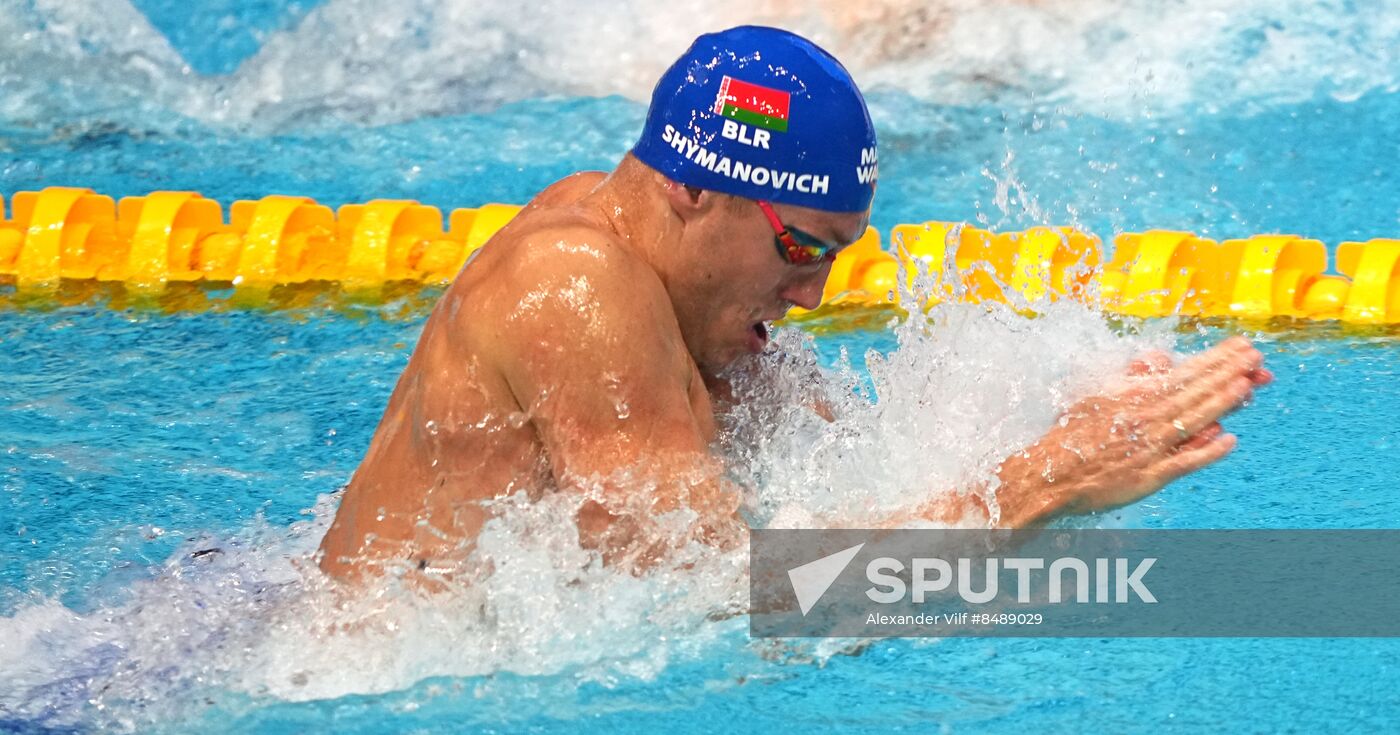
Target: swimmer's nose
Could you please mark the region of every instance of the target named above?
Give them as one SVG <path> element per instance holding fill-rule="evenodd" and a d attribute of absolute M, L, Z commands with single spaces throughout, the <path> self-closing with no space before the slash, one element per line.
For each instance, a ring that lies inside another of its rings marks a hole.
<path fill-rule="evenodd" d="M 787 286 L 784 290 L 779 293 L 780 297 L 802 308 L 810 310 L 815 309 L 820 306 L 826 281 L 830 271 L 830 263 L 825 263 L 817 272 L 810 277 L 804 278 Z"/>

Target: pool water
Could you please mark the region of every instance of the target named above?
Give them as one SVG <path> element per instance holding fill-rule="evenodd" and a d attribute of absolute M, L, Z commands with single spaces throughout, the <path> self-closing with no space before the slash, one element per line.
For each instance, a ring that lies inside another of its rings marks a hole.
<path fill-rule="evenodd" d="M 743 618 L 707 622 L 708 588 L 728 589 L 724 563 L 651 588 L 594 574 L 575 593 L 543 588 L 488 587 L 489 626 L 449 608 L 415 609 L 398 631 L 357 639 L 320 631 L 297 564 L 311 549 L 364 450 L 437 292 L 405 287 L 372 304 L 317 289 L 278 292 L 278 309 L 241 309 L 225 291 L 185 290 L 139 305 L 111 287 L 69 283 L 57 297 L 36 302 L 0 290 L 0 731 L 529 731 L 897 730 L 1344 731 L 1392 729 L 1400 711 L 1399 645 L 1389 640 L 989 640 L 751 643 Z M 981 4 L 934 5 L 948 35 L 916 44 L 891 15 L 883 29 L 901 44 L 880 43 L 825 16 L 721 3 L 660 11 L 641 3 L 609 2 L 566 22 L 562 3 L 536 21 L 508 4 L 421 0 L 391 11 L 369 2 L 56 3 L 0 1 L 0 192 L 79 184 L 116 197 L 167 188 L 196 190 L 225 202 L 273 193 L 307 194 L 328 205 L 398 196 L 446 207 L 521 201 L 570 171 L 612 166 L 639 131 L 646 83 L 701 24 L 717 27 L 749 19 L 787 22 L 849 52 L 857 79 L 872 79 L 871 103 L 885 153 L 874 224 L 961 218 L 999 229 L 1072 223 L 1103 235 L 1152 227 L 1189 229 L 1216 239 L 1282 230 L 1336 242 L 1394 235 L 1399 225 L 1400 7 L 1393 3 L 1153 3 L 1005 6 L 991 19 Z M 1400 329 L 1283 322 L 1183 321 L 1114 324 L 1070 306 L 1036 320 L 950 307 L 936 312 L 932 337 L 868 313 L 815 325 L 814 358 L 833 370 L 833 393 L 874 386 L 873 409 L 851 404 L 855 439 L 827 459 L 780 441 L 746 457 L 781 500 L 868 495 L 888 501 L 945 482 L 986 453 L 1048 424 L 1055 388 L 1153 344 L 1188 352 L 1241 331 L 1258 340 L 1278 381 L 1228 423 L 1242 444 L 1231 458 L 1127 509 L 1074 523 L 1115 527 L 1220 528 L 1388 528 L 1399 518 Z M 576 23 L 606 29 L 590 53 L 578 49 Z M 540 22 L 568 48 L 552 49 L 538 41 Z M 521 543 L 516 560 L 530 564 L 541 550 Z"/>

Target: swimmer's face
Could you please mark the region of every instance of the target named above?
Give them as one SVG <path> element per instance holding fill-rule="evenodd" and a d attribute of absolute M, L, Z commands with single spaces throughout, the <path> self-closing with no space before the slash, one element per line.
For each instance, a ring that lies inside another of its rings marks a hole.
<path fill-rule="evenodd" d="M 745 354 L 761 352 L 768 341 L 770 322 L 783 317 L 793 305 L 809 309 L 819 306 L 833 258 L 800 265 L 789 263 L 775 245 L 775 229 L 755 201 L 707 191 L 698 193 L 696 212 L 686 219 L 680 251 L 689 261 L 669 285 L 684 339 L 693 357 L 706 371 L 717 371 Z M 867 228 L 869 213 L 835 213 L 774 203 L 771 208 L 785 226 L 832 246 L 832 255 L 861 237 Z"/>

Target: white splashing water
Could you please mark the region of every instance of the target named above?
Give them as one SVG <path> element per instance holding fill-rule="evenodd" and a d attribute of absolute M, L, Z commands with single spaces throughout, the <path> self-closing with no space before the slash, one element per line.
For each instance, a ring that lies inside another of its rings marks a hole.
<path fill-rule="evenodd" d="M 428 598 L 391 585 L 368 597 L 343 598 L 315 571 L 311 556 L 332 515 L 335 499 L 324 497 L 306 521 L 288 529 L 260 525 L 180 550 L 152 579 L 82 615 L 41 599 L 0 621 L 0 711 L 50 724 L 92 724 L 129 731 L 199 717 L 200 702 L 234 693 L 260 701 L 305 700 L 401 690 L 430 677 L 481 677 L 505 672 L 543 678 L 558 685 L 652 679 L 673 663 L 749 647 L 755 667 L 766 652 L 746 639 L 747 553 L 688 546 L 669 564 L 640 576 L 618 571 L 579 547 L 574 521 L 580 498 L 562 492 L 536 504 L 509 498 L 479 538 L 478 556 L 494 571 L 460 589 Z M 813 386 L 814 356 L 798 330 L 778 330 L 775 351 L 763 359 L 768 377 L 739 385 L 746 406 L 726 417 L 723 449 L 735 475 L 754 483 L 748 508 L 762 526 L 855 526 L 990 476 L 997 459 L 1043 434 L 1063 407 L 1120 373 L 1131 357 L 1146 349 L 1172 347 L 1169 324 L 1150 335 L 1121 336 L 1084 307 L 1064 302 L 1029 320 L 1001 306 L 945 305 L 895 326 L 899 349 L 869 358 L 869 379 L 846 369 Z M 814 391 L 834 408 L 838 419 L 828 424 L 806 407 Z M 818 658 L 841 649 L 828 641 L 803 653 Z M 211 545 L 223 552 L 192 559 L 191 552 Z"/>
<path fill-rule="evenodd" d="M 525 4 L 503 0 L 329 0 L 294 28 L 271 36 L 256 55 L 229 76 L 205 77 L 192 72 L 161 35 L 124 0 L 0 0 L 0 117 L 17 120 L 62 119 L 105 109 L 118 116 L 124 107 L 159 109 L 208 121 L 272 128 L 331 120 L 377 123 L 488 109 L 504 102 L 547 95 L 622 95 L 644 102 L 657 76 L 698 32 L 744 23 L 780 24 L 812 37 L 843 59 L 866 89 L 888 88 L 946 104 L 1063 104 L 1077 110 L 1114 116 L 1259 105 L 1332 96 L 1343 100 L 1400 84 L 1400 0 L 1348 3 L 1341 0 L 1093 0 L 959 0 L 796 3 L 791 0 L 682 0 L 659 5 L 641 0 L 603 0 L 582 6 L 561 0 Z"/>

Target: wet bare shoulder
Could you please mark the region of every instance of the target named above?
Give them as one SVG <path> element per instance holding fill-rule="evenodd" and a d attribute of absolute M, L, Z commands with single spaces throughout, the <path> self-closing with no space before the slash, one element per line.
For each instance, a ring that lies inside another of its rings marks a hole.
<path fill-rule="evenodd" d="M 498 308 L 515 310 L 541 299 L 566 296 L 571 292 L 578 292 L 577 306 L 581 308 L 591 301 L 602 299 L 601 305 L 608 308 L 660 307 L 666 297 L 659 277 L 607 227 L 566 215 L 551 219 L 499 243 L 491 259 L 483 263 L 483 275 L 489 275 L 493 285 L 493 298 Z"/>
<path fill-rule="evenodd" d="M 597 392 L 612 381 L 619 396 L 643 390 L 685 395 L 694 372 L 664 286 L 653 271 L 610 231 L 578 224 L 539 228 L 511 243 L 509 255 L 502 255 L 492 295 L 485 299 L 478 319 L 468 326 L 474 346 L 508 383 L 522 408 L 531 411 L 542 408 L 533 402 L 581 381 Z"/>
<path fill-rule="evenodd" d="M 484 352 L 490 354 L 500 347 L 502 330 L 559 329 L 561 315 L 583 318 L 586 323 L 605 326 L 620 335 L 632 327 L 678 336 L 679 329 L 663 285 L 654 272 L 605 224 L 564 209 L 537 213 L 525 226 L 493 239 L 452 288 L 462 303 L 458 326 Z"/>
<path fill-rule="evenodd" d="M 526 211 L 540 208 L 572 205 L 591 192 L 607 177 L 606 173 L 599 171 L 588 171 L 575 173 L 556 182 L 536 195 L 528 205 Z"/>

